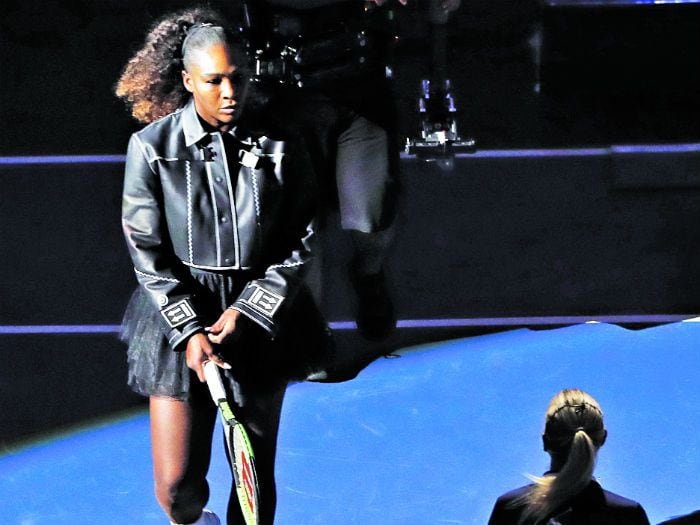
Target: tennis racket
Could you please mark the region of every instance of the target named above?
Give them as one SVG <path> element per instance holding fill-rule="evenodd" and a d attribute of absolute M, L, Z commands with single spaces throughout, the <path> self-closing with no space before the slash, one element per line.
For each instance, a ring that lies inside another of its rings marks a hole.
<path fill-rule="evenodd" d="M 259 525 L 259 489 L 255 466 L 254 453 L 245 428 L 236 418 L 227 399 L 218 366 L 213 361 L 206 361 L 203 366 L 207 383 L 212 399 L 219 409 L 224 429 L 226 446 L 230 457 L 230 463 L 238 499 L 243 516 L 247 525 Z"/>

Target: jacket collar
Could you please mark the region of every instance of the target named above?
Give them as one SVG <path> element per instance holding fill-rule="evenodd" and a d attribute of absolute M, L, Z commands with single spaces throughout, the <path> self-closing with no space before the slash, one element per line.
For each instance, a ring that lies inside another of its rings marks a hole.
<path fill-rule="evenodd" d="M 198 142 L 208 135 L 207 131 L 203 127 L 196 112 L 193 96 L 190 99 L 182 111 L 182 123 L 186 146 L 188 147 Z"/>
<path fill-rule="evenodd" d="M 193 96 L 182 110 L 182 123 L 186 146 L 188 147 L 199 142 L 210 133 L 204 129 L 197 114 Z M 228 133 L 235 137 L 244 144 L 260 146 L 266 139 L 265 136 L 254 138 L 243 132 L 234 125 Z"/>

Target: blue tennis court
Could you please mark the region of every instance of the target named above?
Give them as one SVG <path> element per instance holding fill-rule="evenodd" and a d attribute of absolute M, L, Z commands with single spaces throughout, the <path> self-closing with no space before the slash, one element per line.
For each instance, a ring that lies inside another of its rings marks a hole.
<path fill-rule="evenodd" d="M 399 353 L 400 357 L 374 361 L 352 381 L 331 384 L 309 383 L 292 385 L 285 401 L 278 456 L 279 525 L 332 525 L 485 524 L 496 496 L 525 482 L 524 473 L 540 474 L 549 466 L 540 445 L 544 411 L 551 395 L 563 387 L 575 386 L 590 392 L 603 406 L 610 436 L 599 457 L 596 473 L 604 487 L 642 502 L 652 523 L 700 509 L 700 385 L 698 381 L 700 324 L 676 323 L 634 331 L 610 324 L 583 324 L 547 330 L 520 329 L 408 348 Z M 138 411 L 118 419 L 30 445 L 0 457 L 0 506 L 5 524 L 22 525 L 162 524 L 166 522 L 152 495 L 147 413 Z M 213 489 L 209 507 L 223 515 L 229 474 L 219 439 L 210 476 Z"/>

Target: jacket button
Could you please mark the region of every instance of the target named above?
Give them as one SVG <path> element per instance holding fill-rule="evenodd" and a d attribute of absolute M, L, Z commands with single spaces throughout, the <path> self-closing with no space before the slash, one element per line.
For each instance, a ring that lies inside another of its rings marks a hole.
<path fill-rule="evenodd" d="M 216 182 L 222 182 L 223 179 L 221 178 L 223 177 L 217 176 L 215 179 Z"/>
<path fill-rule="evenodd" d="M 220 220 L 224 223 L 227 222 L 227 217 L 223 216 Z"/>
<path fill-rule="evenodd" d="M 225 258 L 225 262 L 228 264 L 231 264 L 232 263 L 232 259 L 228 258 Z"/>

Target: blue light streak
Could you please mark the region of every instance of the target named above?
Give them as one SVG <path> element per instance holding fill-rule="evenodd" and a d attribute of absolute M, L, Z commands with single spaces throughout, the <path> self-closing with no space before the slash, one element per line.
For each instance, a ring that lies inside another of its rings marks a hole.
<path fill-rule="evenodd" d="M 700 0 L 546 0 L 546 5 L 552 7 L 560 6 L 565 7 L 607 6 L 626 6 L 649 5 L 667 5 L 690 4 L 695 4 L 700 3 Z"/>
<path fill-rule="evenodd" d="M 662 154 L 685 153 L 700 153 L 700 143 L 682 143 L 677 144 L 612 145 L 605 147 L 577 148 L 542 148 L 520 149 L 489 149 L 479 150 L 474 153 L 457 153 L 454 158 L 463 159 L 478 159 L 501 158 L 507 159 L 522 158 L 592 157 L 601 157 L 622 154 L 636 154 L 657 153 Z M 12 156 L 0 157 L 0 166 L 48 165 L 53 164 L 119 164 L 125 162 L 125 155 L 106 154 L 104 155 L 59 155 L 37 156 Z M 400 154 L 403 160 L 420 160 L 415 156 L 404 152 Z"/>
<path fill-rule="evenodd" d="M 120 330 L 120 325 L 5 325 L 0 327 L 0 335 L 20 335 L 43 334 L 59 335 L 60 334 L 103 334 L 118 333 Z"/>
<path fill-rule="evenodd" d="M 428 328 L 447 328 L 470 327 L 478 328 L 491 327 L 540 326 L 571 325 L 589 323 L 630 324 L 661 324 L 679 322 L 700 322 L 700 314 L 628 314 L 623 315 L 596 315 L 546 316 L 493 317 L 425 319 L 413 319 L 399 320 L 396 328 L 403 329 Z M 51 335 L 70 334 L 118 334 L 120 330 L 120 325 L 112 324 L 91 324 L 89 325 L 0 325 L 0 335 L 22 335 L 45 334 Z M 356 323 L 352 321 L 333 321 L 328 323 L 332 330 L 356 330 Z"/>
<path fill-rule="evenodd" d="M 0 157 L 0 166 L 11 166 L 65 164 L 119 164 L 125 162 L 125 155 L 60 155 L 38 156 L 16 156 Z"/>

